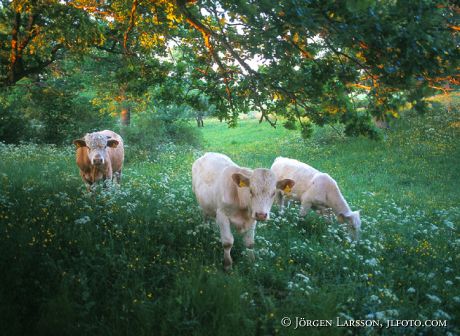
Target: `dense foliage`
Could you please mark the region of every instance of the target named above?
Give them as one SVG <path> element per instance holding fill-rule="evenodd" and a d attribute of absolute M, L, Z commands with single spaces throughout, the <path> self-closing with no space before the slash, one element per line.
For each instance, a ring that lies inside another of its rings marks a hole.
<path fill-rule="evenodd" d="M 0 8 L 0 84 L 3 88 L 18 85 L 27 77 L 39 86 L 51 65 L 85 55 L 83 79 L 95 93 L 96 106 L 102 109 L 116 109 L 124 125 L 129 125 L 131 112 L 162 110 L 177 120 L 177 110 L 189 111 L 188 117 L 209 112 L 236 125 L 238 114 L 259 111 L 262 118 L 275 125 L 278 116 L 299 122 L 302 135 L 310 136 L 312 123 L 319 125 L 341 123 L 346 125 L 345 134 L 375 136 L 375 131 L 369 123 L 371 117 L 384 120 L 390 116 L 398 116 L 402 106 L 409 104 L 421 112 L 427 107 L 424 98 L 435 90 L 450 90 L 459 84 L 458 69 L 459 55 L 458 24 L 459 6 L 453 1 L 439 0 L 387 1 L 353 0 L 339 1 L 325 0 L 256 1 L 214 0 L 192 1 L 183 0 L 169 1 L 110 0 L 102 2 L 93 0 L 38 0 L 16 1 L 1 0 Z M 24 117 L 11 110 L 3 118 L 12 123 Z"/>
<path fill-rule="evenodd" d="M 311 213 L 305 218 L 298 218 L 298 205 L 292 204 L 282 216 L 274 206 L 271 221 L 258 224 L 255 243 L 256 262 L 247 258 L 241 235 L 235 235 L 234 271 L 227 275 L 222 268 L 222 248 L 217 227 L 212 223 L 204 223 L 191 189 L 190 163 L 203 153 L 189 146 L 162 145 L 154 157 L 137 157 L 138 153 L 129 148 L 122 186 L 108 189 L 97 188 L 92 194 L 86 192 L 75 165 L 73 148 L 44 145 L 0 145 L 0 329 L 4 335 L 341 335 L 457 335 L 460 331 L 460 238 L 460 188 L 459 183 L 460 145 L 459 101 L 445 108 L 395 124 L 389 138 L 379 143 L 362 138 L 342 138 L 330 128 L 319 129 L 307 142 L 286 129 L 260 125 L 254 120 L 241 121 L 241 127 L 229 130 L 215 120 L 202 129 L 206 151 L 218 150 L 229 155 L 240 164 L 253 167 L 269 167 L 277 155 L 297 158 L 331 174 L 339 184 L 352 209 L 360 209 L 363 221 L 361 241 L 350 241 L 346 228 Z M 358 319 L 395 320 L 445 321 L 445 327 L 344 328 L 282 327 L 281 318 L 298 316 L 308 319 Z"/>

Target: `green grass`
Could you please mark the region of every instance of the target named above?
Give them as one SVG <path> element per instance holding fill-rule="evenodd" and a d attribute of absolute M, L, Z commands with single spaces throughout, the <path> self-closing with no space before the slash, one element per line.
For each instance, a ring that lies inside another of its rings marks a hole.
<path fill-rule="evenodd" d="M 362 138 L 343 138 L 330 128 L 317 129 L 312 139 L 304 142 L 297 133 L 249 120 L 241 120 L 238 128 L 232 129 L 214 120 L 206 120 L 202 131 L 204 147 L 199 150 L 185 146 L 165 145 L 148 153 L 129 153 L 122 186 L 87 194 L 81 181 L 74 160 L 73 148 L 28 145 L 14 146 L 0 145 L 0 320 L 1 334 L 56 335 L 274 335 L 330 335 L 355 334 L 368 335 L 421 334 L 454 335 L 460 333 L 460 205 L 460 112 L 456 101 L 449 113 L 443 107 L 423 116 L 408 116 L 395 122 L 383 141 L 377 142 Z M 240 166 L 269 167 L 275 157 L 280 155 L 299 159 L 333 176 L 353 209 L 362 209 L 362 239 L 356 243 L 350 241 L 345 229 L 336 222 L 330 223 L 313 213 L 299 219 L 297 205 L 292 205 L 282 217 L 274 206 L 272 221 L 258 224 L 256 235 L 257 260 L 252 264 L 246 256 L 241 237 L 237 234 L 233 251 L 234 269 L 231 274 L 223 273 L 223 254 L 216 226 L 204 224 L 192 192 L 190 170 L 192 162 L 207 150 L 228 154 Z M 447 326 L 436 328 L 307 328 L 282 327 L 280 321 L 284 317 L 311 319 L 375 319 L 446 320 Z"/>

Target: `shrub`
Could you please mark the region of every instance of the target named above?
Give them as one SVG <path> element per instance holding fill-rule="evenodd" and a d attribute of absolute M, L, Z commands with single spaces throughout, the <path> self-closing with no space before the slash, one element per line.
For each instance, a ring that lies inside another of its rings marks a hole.
<path fill-rule="evenodd" d="M 50 80 L 42 82 L 33 82 L 29 80 L 8 90 L 4 91 L 0 96 L 0 116 L 1 120 L 0 131 L 0 140 L 9 143 L 17 143 L 21 141 L 60 144 L 71 142 L 74 138 L 79 137 L 92 130 L 111 128 L 114 120 L 107 114 L 99 114 L 90 102 L 88 97 L 78 93 L 75 83 L 64 80 Z"/>
<path fill-rule="evenodd" d="M 183 121 L 178 121 L 174 123 L 167 125 L 166 130 L 168 137 L 174 142 L 178 144 L 186 144 L 191 145 L 196 147 L 200 145 L 201 141 L 201 134 L 198 130 L 198 128 L 193 126 L 188 122 L 181 120 Z"/>
<path fill-rule="evenodd" d="M 4 105 L 0 103 L 0 141 L 8 143 L 17 143 L 22 140 L 28 137 L 27 135 L 30 131 L 31 126 L 30 126 L 29 122 L 25 119 L 23 115 L 19 114 L 15 111 Z"/>
<path fill-rule="evenodd" d="M 188 144 L 197 147 L 200 143 L 200 134 L 197 128 L 192 126 L 189 122 L 183 119 L 174 119 L 172 115 L 148 111 L 144 111 L 133 115 L 131 121 L 131 126 L 120 129 L 126 143 L 140 147 L 145 149 L 155 147 L 161 143 L 172 142 L 179 144 Z"/>

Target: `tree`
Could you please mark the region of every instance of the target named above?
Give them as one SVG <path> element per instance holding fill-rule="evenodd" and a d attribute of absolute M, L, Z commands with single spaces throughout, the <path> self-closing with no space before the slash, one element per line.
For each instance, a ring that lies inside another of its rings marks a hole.
<path fill-rule="evenodd" d="M 371 117 L 383 119 L 388 115 L 398 116 L 400 107 L 409 102 L 421 112 L 425 107 L 424 97 L 450 83 L 454 87 L 459 84 L 458 65 L 459 60 L 458 19 L 460 8 L 452 1 L 415 0 L 411 1 L 334 0 L 289 0 L 280 2 L 231 0 L 173 1 L 119 0 L 31 1 L 2 1 L 2 36 L 2 65 L 8 75 L 1 78 L 3 85 L 13 85 L 17 79 L 40 70 L 64 51 L 89 51 L 93 54 L 98 50 L 118 56 L 116 76 L 117 95 L 123 110 L 148 91 L 149 85 L 159 85 L 147 79 L 153 67 L 158 66 L 169 85 L 174 78 L 187 89 L 173 85 L 174 92 L 161 91 L 174 102 L 187 97 L 186 93 L 196 90 L 207 97 L 217 116 L 235 126 L 238 114 L 256 110 L 262 113 L 260 118 L 276 126 L 278 115 L 301 124 L 302 135 L 309 136 L 312 123 L 320 125 L 343 123 L 347 134 L 373 136 L 375 132 L 370 125 Z M 186 65 L 174 58 L 174 53 L 180 54 Z"/>
<path fill-rule="evenodd" d="M 95 54 L 104 61 L 108 61 L 111 65 L 112 70 L 108 76 L 101 76 L 105 80 L 97 85 L 100 92 L 106 97 L 110 96 L 118 107 L 120 111 L 121 126 L 129 126 L 131 111 L 145 95 L 150 85 L 157 83 L 159 77 L 166 76 L 165 67 L 159 63 L 158 58 L 166 55 L 165 46 L 166 40 L 164 36 L 174 28 L 173 3 L 166 1 L 155 1 L 151 2 L 134 0 L 130 1 L 120 1 L 115 0 L 102 3 L 98 1 L 69 1 L 68 5 L 82 10 L 92 15 L 97 25 L 104 33 L 104 42 L 90 53 Z"/>
<path fill-rule="evenodd" d="M 89 14 L 85 12 L 71 7 L 60 1 L 34 0 L 26 1 L 18 1 L 0 0 L 0 87 L 12 86 L 25 77 L 43 72 L 49 65 L 69 51 L 80 53 L 89 47 L 101 43 L 103 38 L 97 26 L 93 23 Z"/>
<path fill-rule="evenodd" d="M 288 119 L 297 118 L 305 131 L 310 127 L 302 121 L 306 116 L 311 122 L 321 125 L 338 122 L 346 124 L 346 133 L 352 135 L 362 134 L 373 135 L 369 122 L 371 115 L 382 119 L 386 114 L 397 115 L 399 107 L 410 101 L 416 108 L 423 110 L 424 104 L 423 98 L 446 83 L 459 84 L 458 65 L 459 58 L 458 21 L 459 7 L 447 1 L 397 1 L 393 2 L 360 0 L 336 1 L 304 1 L 293 0 L 284 2 L 261 1 L 204 1 L 190 6 L 183 1 L 177 2 L 180 11 L 187 22 L 200 33 L 204 41 L 201 45 L 200 54 L 218 66 L 206 68 L 207 79 L 213 76 L 221 78 L 221 89 L 226 91 L 227 103 L 218 110 L 222 118 L 234 118 L 232 111 L 256 109 L 263 113 L 261 117 L 273 124 L 268 115 L 285 115 Z M 356 97 L 358 93 L 366 95 L 368 104 L 364 113 L 358 111 Z M 260 59 L 264 64 L 258 68 L 251 65 L 252 59 Z"/>
<path fill-rule="evenodd" d="M 57 60 L 38 76 L 34 76 L 30 79 L 22 79 L 18 85 L 10 86 L 0 91 L 0 141 L 15 143 L 22 140 L 29 141 L 60 144 L 65 143 L 70 144 L 72 140 L 94 130 L 113 127 L 114 122 L 107 111 L 98 109 L 91 102 L 94 97 L 93 88 L 89 83 L 91 79 L 87 74 L 83 61 L 68 57 L 64 60 Z"/>

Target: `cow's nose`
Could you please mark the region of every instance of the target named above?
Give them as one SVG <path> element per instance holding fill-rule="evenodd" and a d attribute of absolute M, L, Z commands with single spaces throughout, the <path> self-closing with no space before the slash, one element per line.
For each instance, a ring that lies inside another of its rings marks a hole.
<path fill-rule="evenodd" d="M 256 212 L 255 215 L 256 219 L 259 220 L 263 221 L 266 220 L 268 215 L 266 214 L 268 213 L 262 213 Z"/>
<path fill-rule="evenodd" d="M 101 156 L 96 156 L 95 158 L 94 156 L 93 163 L 94 164 L 102 164 L 103 162 L 103 160 Z"/>

